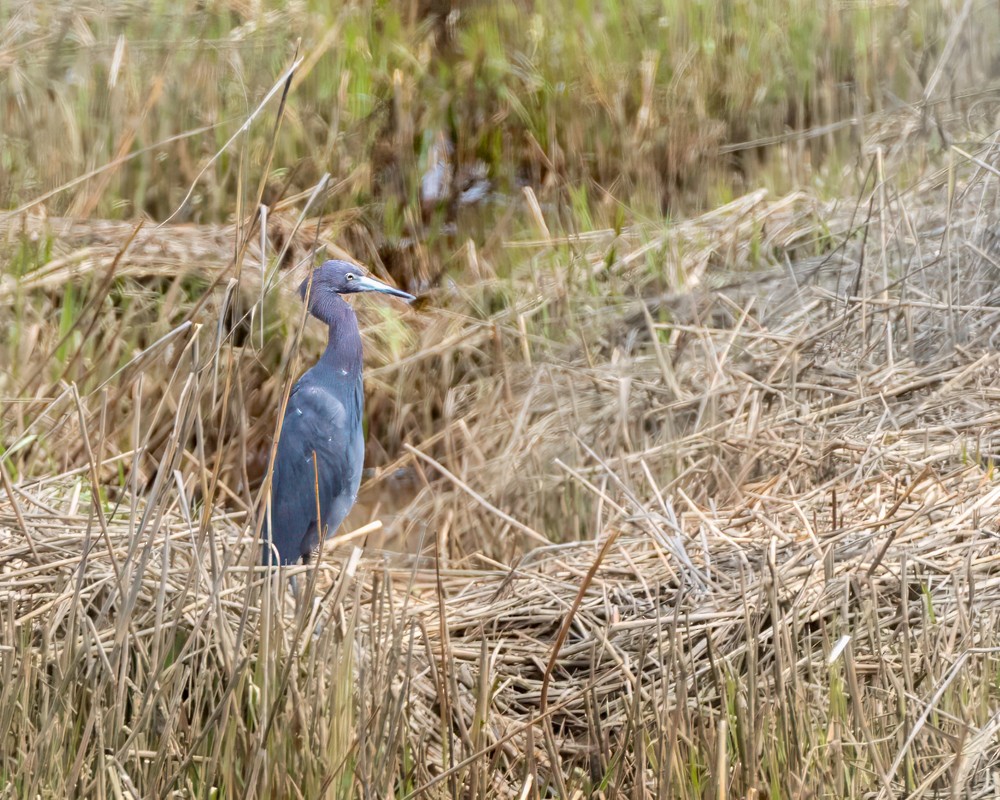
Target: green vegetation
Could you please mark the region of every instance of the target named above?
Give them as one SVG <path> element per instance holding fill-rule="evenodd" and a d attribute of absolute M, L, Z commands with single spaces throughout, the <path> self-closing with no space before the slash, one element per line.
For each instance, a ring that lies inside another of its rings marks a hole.
<path fill-rule="evenodd" d="M 313 187 L 325 171 L 334 176 L 338 188 L 325 199 L 328 209 L 367 208 L 374 229 L 420 224 L 419 181 L 441 136 L 450 141 L 457 169 L 485 168 L 499 193 L 509 197 L 527 182 L 542 199 L 566 205 L 551 221 L 571 225 L 571 208 L 585 228 L 611 227 L 619 205 L 639 216 L 703 209 L 764 184 L 776 192 L 815 182 L 839 194 L 842 165 L 855 164 L 875 113 L 922 97 L 943 52 L 957 13 L 929 0 L 902 5 L 773 0 L 708 3 L 682 2 L 501 4 L 301 3 L 271 9 L 224 2 L 187 2 L 154 8 L 122 2 L 107 8 L 41 3 L 0 9 L 4 170 L 0 206 L 16 207 L 125 156 L 128 161 L 52 198 L 49 213 L 131 219 L 138 214 L 203 222 L 231 220 L 239 201 L 251 202 L 259 174 L 251 174 L 270 145 L 274 110 L 262 117 L 211 165 L 207 158 L 222 148 L 297 55 L 304 60 L 293 81 L 280 135 L 274 145 L 271 197 Z M 958 52 L 951 53 L 943 80 L 969 88 L 958 102 L 967 108 L 982 97 L 979 53 L 994 40 L 996 21 L 978 12 Z"/>

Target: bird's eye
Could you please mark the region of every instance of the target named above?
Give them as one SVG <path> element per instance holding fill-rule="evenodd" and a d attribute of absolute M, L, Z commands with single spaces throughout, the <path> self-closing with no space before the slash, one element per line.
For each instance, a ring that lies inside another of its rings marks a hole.
<path fill-rule="evenodd" d="M 352 273 L 347 273 L 345 277 L 347 281 L 352 281 L 355 279 L 355 275 Z"/>

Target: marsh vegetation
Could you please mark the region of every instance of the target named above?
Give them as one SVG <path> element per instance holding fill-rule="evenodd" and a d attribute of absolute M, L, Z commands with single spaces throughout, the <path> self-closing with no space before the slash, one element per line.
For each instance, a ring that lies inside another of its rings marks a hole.
<path fill-rule="evenodd" d="M 995 792 L 1000 712 L 997 431 L 1000 389 L 997 200 L 997 7 L 981 2 L 653 2 L 113 3 L 98 6 L 37 1 L 0 9 L 0 797 L 979 797 Z M 322 256 L 354 258 L 421 299 L 410 311 L 358 303 L 366 350 L 367 481 L 347 531 L 303 577 L 312 601 L 298 606 L 255 561 L 254 513 L 284 392 L 322 348 L 326 332 L 306 321 L 293 287 Z"/>

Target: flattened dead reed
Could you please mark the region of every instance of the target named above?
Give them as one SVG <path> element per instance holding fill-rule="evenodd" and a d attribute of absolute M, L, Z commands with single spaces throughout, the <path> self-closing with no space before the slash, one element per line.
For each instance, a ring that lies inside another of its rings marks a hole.
<path fill-rule="evenodd" d="M 204 509 L 202 497 L 227 496 L 225 479 L 211 491 L 212 463 L 183 444 L 212 375 L 176 362 L 179 386 L 161 468 L 146 489 L 100 479 L 131 454 L 106 454 L 98 399 L 67 393 L 87 455 L 80 469 L 45 481 L 5 481 L 0 510 L 0 771 L 10 796 L 272 796 L 531 797 L 992 796 L 997 783 L 1000 682 L 1000 502 L 994 471 L 1000 358 L 990 343 L 996 320 L 992 172 L 956 166 L 957 172 L 908 192 L 872 185 L 857 209 L 826 209 L 801 196 L 775 201 L 757 195 L 657 236 L 639 230 L 517 245 L 569 254 L 574 268 L 611 283 L 631 281 L 650 290 L 641 300 L 577 294 L 563 272 L 522 279 L 523 301 L 486 319 L 444 311 L 423 326 L 457 335 L 439 423 L 386 471 L 413 470 L 418 490 L 388 521 L 411 550 L 335 548 L 322 559 L 309 602 L 294 610 L 286 594 L 253 569 L 243 513 Z M 445 355 L 418 330 L 414 349 L 397 364 L 371 371 L 375 382 L 414 388 Z M 734 285 L 719 267 L 740 270 L 761 251 L 774 253 L 753 280 Z M 545 340 L 535 314 L 572 334 Z M 135 419 L 134 452 L 144 447 L 144 419 Z M 554 541 L 539 547 L 513 521 Z M 477 358 L 489 347 L 498 355 L 488 371 Z"/>

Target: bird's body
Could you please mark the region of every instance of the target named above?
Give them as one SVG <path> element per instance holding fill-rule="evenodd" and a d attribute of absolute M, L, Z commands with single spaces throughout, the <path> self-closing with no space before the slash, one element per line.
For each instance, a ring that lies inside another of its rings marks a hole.
<path fill-rule="evenodd" d="M 262 530 L 264 563 L 290 564 L 309 557 L 324 537 L 335 532 L 354 505 L 360 483 L 364 459 L 362 345 L 354 310 L 340 295 L 373 290 L 412 299 L 409 295 L 365 276 L 359 268 L 341 261 L 330 261 L 321 266 L 302 286 L 301 294 L 309 299 L 309 312 L 329 326 L 328 346 L 319 361 L 302 376 L 290 394 L 280 430 L 273 470 L 269 518 L 266 511 Z"/>

